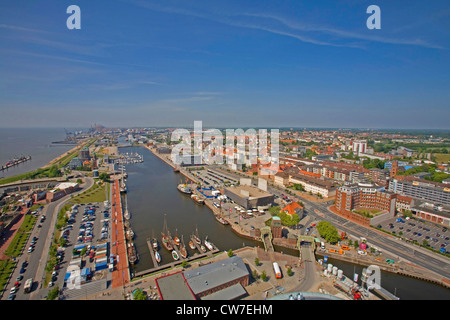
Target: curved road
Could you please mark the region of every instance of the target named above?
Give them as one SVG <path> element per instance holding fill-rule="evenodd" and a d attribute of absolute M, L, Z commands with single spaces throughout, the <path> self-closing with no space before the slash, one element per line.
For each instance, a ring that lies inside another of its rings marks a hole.
<path fill-rule="evenodd" d="M 39 215 L 36 225 L 41 224 L 41 228 L 34 227 L 22 254 L 17 259 L 17 264 L 16 268 L 13 272 L 11 279 L 3 295 L 2 300 L 6 300 L 12 287 L 24 261 L 28 264 L 25 269 L 21 283 L 16 295 L 16 300 L 31 300 L 42 299 L 48 293 L 48 288 L 41 290 L 50 247 L 55 229 L 58 212 L 66 202 L 70 200 L 70 197 L 66 196 L 56 201 L 47 204 Z M 95 181 L 89 177 L 85 177 L 86 181 L 83 187 L 78 191 L 71 194 L 74 196 L 90 188 Z M 31 294 L 25 294 L 23 288 L 25 281 L 30 278 L 34 279 Z M 35 235 L 38 239 L 34 251 L 30 253 L 26 252 L 31 240 Z M 44 222 L 40 224 L 40 218 L 43 214 L 46 218 Z"/>

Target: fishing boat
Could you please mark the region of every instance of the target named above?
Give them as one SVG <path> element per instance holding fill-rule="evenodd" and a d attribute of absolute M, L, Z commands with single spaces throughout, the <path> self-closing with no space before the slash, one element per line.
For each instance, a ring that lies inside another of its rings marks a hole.
<path fill-rule="evenodd" d="M 192 198 L 194 202 L 200 205 L 203 205 L 205 203 L 204 199 L 200 198 L 198 195 L 194 194 L 192 194 L 191 196 L 191 200 Z"/>
<path fill-rule="evenodd" d="M 188 185 L 184 184 L 178 184 L 177 189 L 181 192 L 185 194 L 191 194 L 192 192 L 191 188 Z"/>
<path fill-rule="evenodd" d="M 213 250 L 213 246 L 212 243 L 210 243 L 206 238 L 204 242 L 204 243 L 207 248 L 211 251 Z"/>
<path fill-rule="evenodd" d="M 158 251 L 155 251 L 155 258 L 158 263 L 162 262 L 161 261 L 161 257 Z"/>
<path fill-rule="evenodd" d="M 172 250 L 172 256 L 174 260 L 179 260 L 179 257 L 177 252 L 175 251 L 177 250 Z"/>
<path fill-rule="evenodd" d="M 135 248 L 134 243 L 128 243 L 127 251 L 128 255 L 128 257 L 130 264 L 135 264 L 137 262 L 138 258 L 137 253 Z"/>

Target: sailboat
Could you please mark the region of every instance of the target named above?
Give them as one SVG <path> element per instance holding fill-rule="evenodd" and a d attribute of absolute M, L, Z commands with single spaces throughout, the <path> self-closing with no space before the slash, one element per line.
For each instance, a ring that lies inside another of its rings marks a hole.
<path fill-rule="evenodd" d="M 197 249 L 196 248 L 196 247 L 193 241 L 191 241 L 193 240 L 189 241 L 189 247 L 193 250 Z"/>
<path fill-rule="evenodd" d="M 175 244 L 178 246 L 180 245 L 180 240 L 177 235 L 173 238 Z M 177 228 L 176 230 L 176 235 L 177 233 Z"/>
<path fill-rule="evenodd" d="M 167 227 L 166 219 L 164 216 L 164 221 L 163 232 L 161 232 L 162 238 L 161 238 L 163 246 L 168 250 L 170 251 L 173 250 L 173 247 L 170 242 L 170 234 Z"/>
<path fill-rule="evenodd" d="M 184 243 L 183 235 L 182 234 L 182 238 L 180 246 L 180 251 L 181 257 L 185 259 L 185 257 L 186 259 L 188 254 Z"/>
<path fill-rule="evenodd" d="M 172 256 L 174 260 L 179 260 L 179 257 L 177 252 L 175 251 L 177 250 L 172 250 Z"/>
<path fill-rule="evenodd" d="M 207 239 L 207 237 L 204 242 L 205 246 L 211 251 L 213 250 L 213 247 L 212 243 L 210 243 Z"/>
<path fill-rule="evenodd" d="M 154 250 L 157 251 L 159 248 L 158 242 L 156 238 L 155 236 L 154 238 L 153 232 L 152 230 L 152 238 L 151 243 Z"/>
<path fill-rule="evenodd" d="M 192 235 L 193 238 L 196 243 L 200 245 L 201 243 L 201 241 L 198 235 L 198 230 L 196 227 L 196 233 Z"/>

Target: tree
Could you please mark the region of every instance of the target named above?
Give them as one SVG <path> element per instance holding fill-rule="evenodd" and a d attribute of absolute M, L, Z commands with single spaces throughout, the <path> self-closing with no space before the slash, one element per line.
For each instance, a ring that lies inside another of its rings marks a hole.
<path fill-rule="evenodd" d="M 265 281 L 267 280 L 267 276 L 264 270 L 261 274 L 261 278 L 264 282 Z"/>
<path fill-rule="evenodd" d="M 326 221 L 322 221 L 317 224 L 317 228 L 321 237 L 323 237 L 327 242 L 332 243 L 337 243 L 340 239 L 340 237 L 337 230 L 335 226 L 334 226 L 329 222 Z"/>
<path fill-rule="evenodd" d="M 133 296 L 133 299 L 136 300 L 147 300 L 147 296 L 142 289 L 137 289 Z"/>
<path fill-rule="evenodd" d="M 255 265 L 258 266 L 259 266 L 260 262 L 258 258 L 256 256 L 255 261 Z"/>
<path fill-rule="evenodd" d="M 278 215 L 281 209 L 280 206 L 271 206 L 273 207 L 269 208 L 269 210 L 268 210 L 271 215 L 273 216 Z"/>
<path fill-rule="evenodd" d="M 50 290 L 47 296 L 46 300 L 54 300 L 58 298 L 59 290 L 58 286 L 56 286 Z"/>
<path fill-rule="evenodd" d="M 287 272 L 288 276 L 292 276 L 293 272 L 291 267 L 290 266 L 287 268 Z"/>
<path fill-rule="evenodd" d="M 229 249 L 228 253 L 226 254 L 230 257 L 234 256 L 233 255 L 233 253 L 232 249 Z"/>
<path fill-rule="evenodd" d="M 104 172 L 99 174 L 99 179 L 105 182 L 108 182 L 109 180 L 109 175 L 106 173 Z"/>

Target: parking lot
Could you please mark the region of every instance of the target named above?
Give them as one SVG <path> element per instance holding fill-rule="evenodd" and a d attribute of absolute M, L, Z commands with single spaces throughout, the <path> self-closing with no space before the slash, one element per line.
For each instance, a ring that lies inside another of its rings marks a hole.
<path fill-rule="evenodd" d="M 89 281 L 96 270 L 95 261 L 95 249 L 102 243 L 108 243 L 110 239 L 110 209 L 103 203 L 90 203 L 86 204 L 81 204 L 73 206 L 68 218 L 66 227 L 62 230 L 61 237 L 64 237 L 68 242 L 67 246 L 57 254 L 59 269 L 59 276 L 52 277 L 52 281 L 51 286 L 57 283 L 60 288 L 64 287 L 64 276 L 76 267 L 83 269 L 90 269 L 87 274 L 85 280 Z"/>
<path fill-rule="evenodd" d="M 417 241 L 420 245 L 424 245 L 424 239 L 432 249 L 440 251 L 443 248 L 447 250 L 450 237 L 450 233 L 448 228 L 424 221 L 412 218 L 409 218 L 399 215 L 397 217 L 387 220 L 375 227 L 384 230 L 400 237 L 407 241 Z"/>

